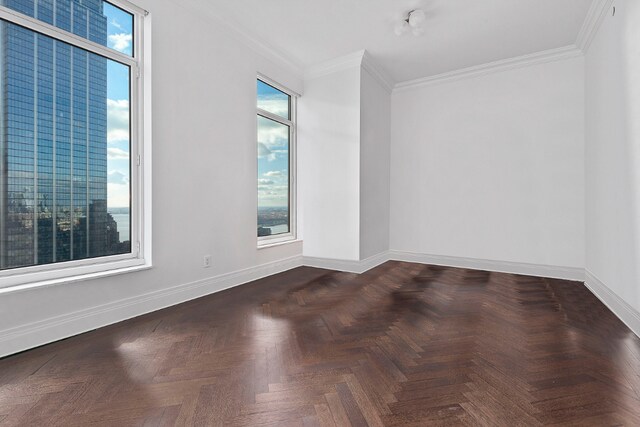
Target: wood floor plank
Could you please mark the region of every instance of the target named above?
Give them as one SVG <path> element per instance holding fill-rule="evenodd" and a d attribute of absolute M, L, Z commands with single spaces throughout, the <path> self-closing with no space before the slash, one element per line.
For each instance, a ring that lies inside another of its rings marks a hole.
<path fill-rule="evenodd" d="M 428 426 L 640 425 L 640 340 L 579 282 L 391 261 L 360 275 L 303 267 L 0 360 L 0 426 L 60 425 L 149 426 L 189 425 L 218 426 Z"/>

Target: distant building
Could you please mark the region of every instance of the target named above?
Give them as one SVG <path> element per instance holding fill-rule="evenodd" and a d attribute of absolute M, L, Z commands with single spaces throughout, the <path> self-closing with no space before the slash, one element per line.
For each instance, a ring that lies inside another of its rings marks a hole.
<path fill-rule="evenodd" d="M 271 235 L 271 230 L 270 228 L 262 227 L 259 226 L 257 230 L 258 236 L 258 237 L 262 237 Z"/>
<path fill-rule="evenodd" d="M 2 50 L 0 58 L 0 110 L 5 121 L 0 134 L 0 269 L 80 259 L 119 253 L 117 227 L 107 211 L 107 59 L 3 21 L 0 31 Z M 4 0 L 3 5 L 103 45 L 107 43 L 107 19 L 103 13 L 103 1 L 96 0 L 44 2 L 36 0 Z"/>

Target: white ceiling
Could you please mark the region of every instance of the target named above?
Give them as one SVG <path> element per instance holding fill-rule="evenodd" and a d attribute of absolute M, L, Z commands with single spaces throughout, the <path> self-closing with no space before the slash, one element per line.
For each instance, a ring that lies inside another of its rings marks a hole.
<path fill-rule="evenodd" d="M 304 68 L 366 48 L 375 61 L 397 82 L 405 81 L 574 44 L 592 0 L 267 0 L 214 0 L 209 3 L 217 16 L 275 47 Z M 416 7 L 427 12 L 426 32 L 418 38 L 409 33 L 398 38 L 393 31 L 395 23 Z"/>

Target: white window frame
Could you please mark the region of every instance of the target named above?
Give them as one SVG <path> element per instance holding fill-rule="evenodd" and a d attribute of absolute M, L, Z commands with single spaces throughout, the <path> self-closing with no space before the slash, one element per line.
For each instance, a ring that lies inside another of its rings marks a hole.
<path fill-rule="evenodd" d="M 290 97 L 290 120 L 262 109 L 256 108 L 257 112 L 256 117 L 256 127 L 258 115 L 289 127 L 289 223 L 289 232 L 270 236 L 265 236 L 257 237 L 258 248 L 262 248 L 280 244 L 297 240 L 297 159 L 296 153 L 297 139 L 297 94 L 284 86 L 261 74 L 257 74 L 257 79 L 278 90 L 286 94 Z M 256 211 L 256 231 L 257 229 L 257 209 Z M 257 155 L 256 157 L 256 171 L 257 169 Z M 257 127 L 255 134 L 257 137 Z"/>
<path fill-rule="evenodd" d="M 0 5 L 0 19 L 12 23 L 130 67 L 130 124 L 131 212 L 131 253 L 109 256 L 0 270 L 0 293 L 34 287 L 75 281 L 140 270 L 151 267 L 151 89 L 151 17 L 149 12 L 125 0 L 107 0 L 112 4 L 133 15 L 133 56 L 127 55 L 6 7 Z"/>

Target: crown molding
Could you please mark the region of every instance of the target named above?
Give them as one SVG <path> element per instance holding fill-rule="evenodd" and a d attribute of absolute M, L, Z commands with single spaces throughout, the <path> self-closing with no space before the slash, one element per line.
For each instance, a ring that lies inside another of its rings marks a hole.
<path fill-rule="evenodd" d="M 366 52 L 364 49 L 353 53 L 332 59 L 312 66 L 305 70 L 304 75 L 305 80 L 309 80 L 314 79 L 337 72 L 342 70 L 361 66 Z"/>
<path fill-rule="evenodd" d="M 216 20 L 227 32 L 232 37 L 266 59 L 290 71 L 297 77 L 302 78 L 304 74 L 302 65 L 292 57 L 281 50 L 266 42 L 256 35 L 244 29 L 236 22 L 226 17 L 221 16 L 208 7 L 203 7 L 209 2 L 198 2 L 191 0 L 181 0 L 181 5 L 193 10 L 197 13 L 203 14 Z"/>
<path fill-rule="evenodd" d="M 611 8 L 614 0 L 593 0 L 593 1 L 588 11 L 582 26 L 578 34 L 576 42 L 576 46 L 586 54 L 595 36 L 603 21 L 607 11 Z"/>
<path fill-rule="evenodd" d="M 234 34 L 239 41 L 246 45 L 255 52 L 278 65 L 290 70 L 299 78 L 303 78 L 304 74 L 303 67 L 296 61 L 278 49 L 237 27 L 229 25 L 224 19 L 220 19 Z"/>
<path fill-rule="evenodd" d="M 388 93 L 391 93 L 393 90 L 395 82 L 388 75 L 373 59 L 371 55 L 365 50 L 362 60 L 362 68 L 364 69 L 375 79 L 383 86 Z"/>
<path fill-rule="evenodd" d="M 436 85 L 444 83 L 482 76 L 514 69 L 582 56 L 583 52 L 574 45 L 571 45 L 563 47 L 544 51 L 470 67 L 423 78 L 401 82 L 396 84 L 394 88 L 394 92 L 418 87 Z"/>
<path fill-rule="evenodd" d="M 394 86 L 394 82 L 382 68 L 378 65 L 370 54 L 365 50 L 361 50 L 353 53 L 329 60 L 312 66 L 305 70 L 304 76 L 306 80 L 309 80 L 325 76 L 339 71 L 356 67 L 361 67 L 365 70 L 391 94 Z"/>

